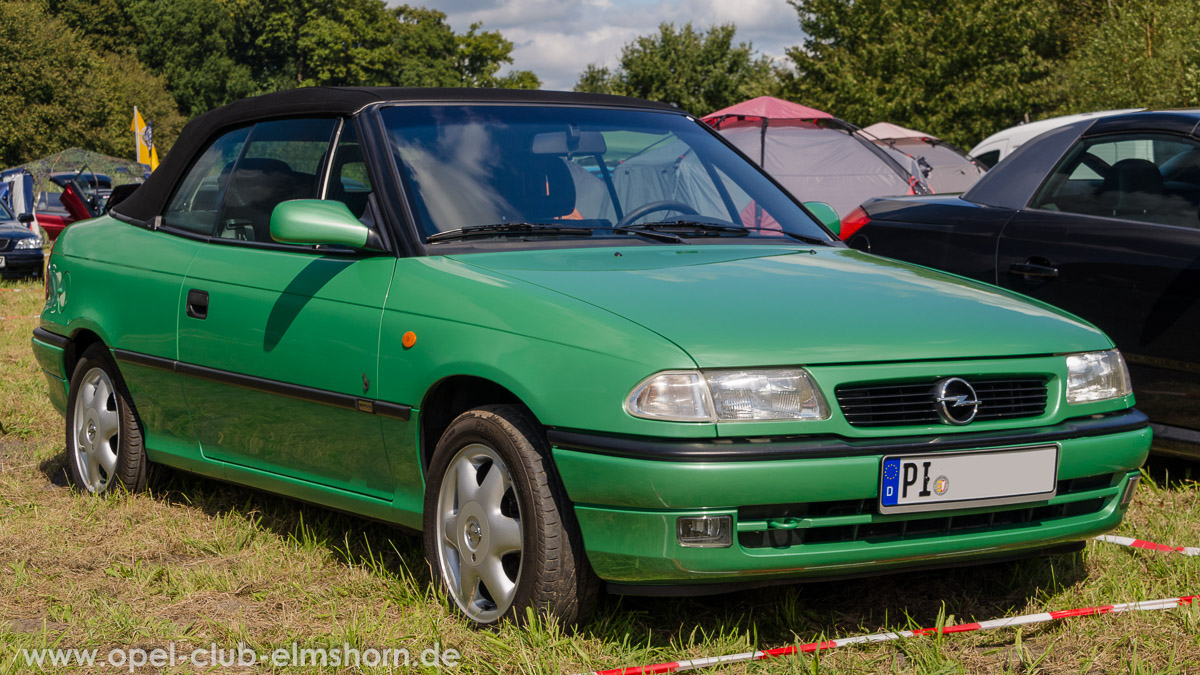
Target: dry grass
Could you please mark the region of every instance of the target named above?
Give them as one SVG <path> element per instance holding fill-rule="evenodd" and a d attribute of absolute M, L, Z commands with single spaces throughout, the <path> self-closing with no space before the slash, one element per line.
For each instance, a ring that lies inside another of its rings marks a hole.
<path fill-rule="evenodd" d="M 149 494 L 88 498 L 68 490 L 63 469 L 62 422 L 50 406 L 27 344 L 34 319 L 0 319 L 0 550 L 0 672 L 26 672 L 20 649 L 53 646 L 109 649 L 119 647 L 232 646 L 241 641 L 263 652 L 298 641 L 303 646 L 407 647 L 415 654 L 436 642 L 460 650 L 465 672 L 567 672 L 715 655 L 892 629 L 976 620 L 1039 611 L 1200 593 L 1200 559 L 1130 550 L 1092 542 L 1081 554 L 947 571 L 759 590 L 736 595 L 694 599 L 605 598 L 594 621 L 572 636 L 545 622 L 490 632 L 469 629 L 451 613 L 446 600 L 430 588 L 418 540 L 373 523 L 247 489 L 180 474 L 170 474 Z M 1102 672 L 1189 672 L 1200 668 L 1200 607 L 1186 610 L 1086 618 L 1016 630 L 927 638 L 728 667 L 717 672 Z M 1200 545 L 1200 490 L 1189 479 L 1189 464 L 1154 462 L 1121 534 L 1183 545 Z M 40 284 L 3 283 L 0 292 L 0 317 L 37 313 L 42 299 Z"/>

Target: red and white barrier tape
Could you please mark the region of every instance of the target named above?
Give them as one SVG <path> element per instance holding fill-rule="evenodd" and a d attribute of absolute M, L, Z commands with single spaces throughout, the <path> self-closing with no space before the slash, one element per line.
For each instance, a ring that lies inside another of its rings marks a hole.
<path fill-rule="evenodd" d="M 1134 611 L 1158 611 L 1172 609 L 1200 601 L 1199 595 L 1039 613 L 1007 618 L 933 628 L 879 633 L 730 655 L 597 671 L 592 675 L 636 675 L 666 673 L 697 669 L 732 663 L 752 661 L 817 652 L 849 645 L 890 641 L 939 633 L 944 634 L 973 632 L 1048 622 L 1068 618 Z"/>
<path fill-rule="evenodd" d="M 1133 538 L 1110 535 L 1102 535 L 1095 537 L 1095 540 L 1129 547 L 1162 552 L 1171 552 L 1178 553 L 1188 556 L 1195 556 L 1200 555 L 1200 548 L 1196 547 L 1175 547 Z"/>

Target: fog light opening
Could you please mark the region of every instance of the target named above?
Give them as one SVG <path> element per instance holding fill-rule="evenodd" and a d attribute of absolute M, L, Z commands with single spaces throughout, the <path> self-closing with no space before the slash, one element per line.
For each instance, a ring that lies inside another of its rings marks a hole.
<path fill-rule="evenodd" d="M 677 536 L 679 544 L 683 547 L 714 548 L 728 547 L 732 546 L 732 516 L 709 516 L 681 517 L 677 519 Z"/>
<path fill-rule="evenodd" d="M 1130 478 L 1127 483 L 1125 490 L 1120 501 L 1120 506 L 1125 507 L 1129 505 L 1135 495 L 1136 489 L 1140 482 L 1142 476 L 1138 475 Z"/>

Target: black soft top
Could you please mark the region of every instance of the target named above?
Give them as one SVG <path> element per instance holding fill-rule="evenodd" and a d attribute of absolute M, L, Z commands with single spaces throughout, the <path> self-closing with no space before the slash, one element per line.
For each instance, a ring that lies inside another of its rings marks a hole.
<path fill-rule="evenodd" d="M 520 104 L 579 105 L 679 111 L 670 105 L 621 96 L 533 90 L 461 88 L 340 87 L 311 87 L 288 90 L 240 100 L 205 113 L 191 120 L 183 129 L 171 150 L 145 183 L 113 208 L 111 214 L 123 220 L 147 224 L 162 212 L 171 190 L 188 168 L 193 158 L 220 132 L 261 120 L 282 117 L 319 115 L 342 116 L 353 114 L 372 104 L 386 102 L 509 103 Z"/>

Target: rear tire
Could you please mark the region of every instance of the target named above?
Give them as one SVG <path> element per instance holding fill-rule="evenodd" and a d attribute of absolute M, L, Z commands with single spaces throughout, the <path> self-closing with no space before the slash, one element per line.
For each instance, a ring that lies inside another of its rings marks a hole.
<path fill-rule="evenodd" d="M 66 419 L 66 443 L 68 472 L 73 484 L 82 492 L 101 494 L 119 489 L 135 492 L 146 488 L 148 469 L 140 423 L 123 379 L 106 347 L 97 343 L 87 348 L 77 363 L 70 382 Z"/>
<path fill-rule="evenodd" d="M 598 597 L 599 582 L 588 564 L 572 506 L 554 470 L 548 446 L 535 423 L 521 410 L 513 406 L 491 405 L 467 411 L 454 420 L 438 442 L 428 472 L 424 509 L 424 545 L 434 582 L 444 589 L 462 614 L 480 626 L 491 626 L 506 620 L 522 623 L 529 607 L 541 616 L 553 616 L 570 626 L 585 621 Z"/>

